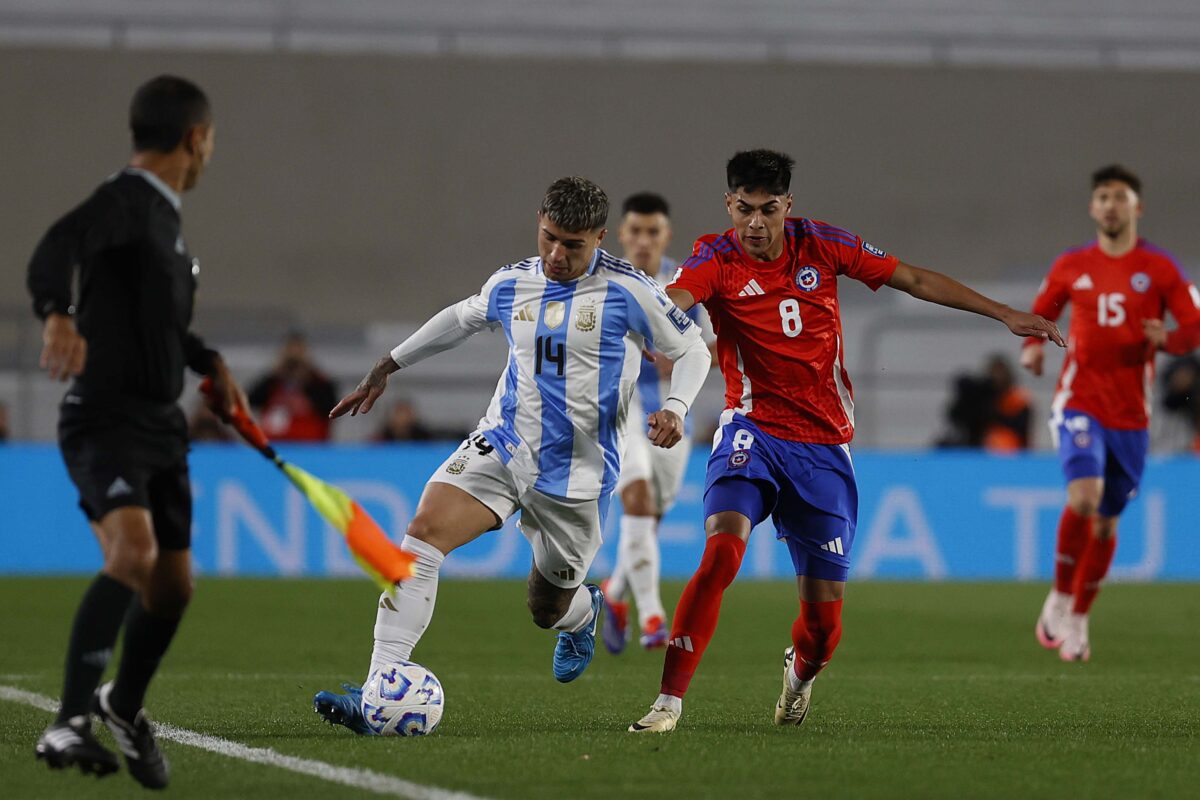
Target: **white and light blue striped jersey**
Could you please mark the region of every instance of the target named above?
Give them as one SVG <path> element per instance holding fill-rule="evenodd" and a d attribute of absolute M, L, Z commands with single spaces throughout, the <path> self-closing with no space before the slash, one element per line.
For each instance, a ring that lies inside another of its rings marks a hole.
<path fill-rule="evenodd" d="M 673 360 L 702 340 L 698 327 L 666 297 L 659 285 L 626 262 L 598 249 L 586 273 L 574 282 L 560 283 L 546 279 L 538 256 L 503 267 L 490 277 L 478 294 L 455 306 L 460 325 L 470 332 L 501 326 L 510 346 L 508 366 L 500 378 L 491 403 L 479 427 L 521 484 L 547 494 L 572 499 L 593 499 L 610 493 L 616 484 L 623 445 L 624 422 L 641 367 L 643 345 L 649 345 Z"/>
<path fill-rule="evenodd" d="M 637 384 L 642 413 L 649 414 L 662 408 L 662 404 L 668 395 L 670 381 L 662 377 L 655 363 L 643 359 Z M 661 261 L 659 272 L 655 278 L 660 288 L 665 289 L 672 282 L 679 267 L 678 263 L 668 257 L 664 256 Z M 708 330 L 702 305 L 695 304 L 686 313 L 700 329 L 703 337 Z M 684 436 L 689 439 L 692 435 L 692 418 L 689 414 L 684 420 Z M 630 421 L 637 431 L 645 430 L 644 417 L 640 420 Z"/>

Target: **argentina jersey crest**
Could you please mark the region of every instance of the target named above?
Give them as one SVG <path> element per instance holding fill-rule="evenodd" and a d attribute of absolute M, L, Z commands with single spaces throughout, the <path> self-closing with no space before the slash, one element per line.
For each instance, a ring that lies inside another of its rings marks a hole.
<path fill-rule="evenodd" d="M 630 277 L 612 264 L 622 263 L 600 250 L 587 274 L 566 284 L 546 279 L 536 258 L 497 273 L 485 288 L 488 321 L 503 328 L 510 349 L 508 362 L 480 428 L 521 483 L 548 495 L 576 499 L 594 498 L 613 489 L 619 470 L 621 426 L 640 369 L 640 350 L 648 312 L 629 289 L 620 285 Z M 637 349 L 625 346 L 631 336 L 639 341 Z M 649 292 L 646 303 L 660 304 Z"/>

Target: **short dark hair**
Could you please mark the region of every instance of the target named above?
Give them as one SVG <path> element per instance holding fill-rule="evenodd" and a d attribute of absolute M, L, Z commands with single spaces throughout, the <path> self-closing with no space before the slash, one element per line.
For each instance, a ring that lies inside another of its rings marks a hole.
<path fill-rule="evenodd" d="M 603 227 L 606 223 L 609 211 L 609 202 L 606 193 L 596 184 L 586 178 L 571 176 L 558 179 L 549 186 L 540 207 L 540 212 L 556 225 L 569 232 L 593 231 Z"/>
<path fill-rule="evenodd" d="M 187 132 L 194 126 L 206 123 L 211 120 L 211 109 L 207 97 L 197 85 L 183 78 L 163 74 L 141 85 L 135 93 L 130 106 L 130 125 L 135 151 L 152 150 L 169 153 L 178 146 Z"/>
<path fill-rule="evenodd" d="M 763 191 L 773 195 L 787 194 L 790 186 L 791 172 L 795 162 L 791 157 L 781 152 L 764 149 L 737 152 L 727 163 L 727 185 L 730 192 L 742 189 L 749 191 Z"/>
<path fill-rule="evenodd" d="M 646 191 L 632 194 L 623 201 L 622 216 L 629 213 L 646 214 L 655 214 L 660 213 L 669 218 L 670 217 L 669 206 L 665 198 L 656 193 Z"/>
<path fill-rule="evenodd" d="M 1096 170 L 1092 175 L 1092 190 L 1105 183 L 1111 181 L 1117 181 L 1125 183 L 1136 193 L 1141 194 L 1141 181 L 1137 175 L 1127 168 L 1119 164 L 1112 164 Z"/>

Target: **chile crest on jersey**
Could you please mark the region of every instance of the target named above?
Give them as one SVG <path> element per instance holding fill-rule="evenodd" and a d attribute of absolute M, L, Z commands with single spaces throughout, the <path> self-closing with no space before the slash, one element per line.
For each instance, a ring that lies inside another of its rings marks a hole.
<path fill-rule="evenodd" d="M 794 282 L 796 287 L 802 291 L 807 292 L 811 292 L 819 288 L 821 281 L 821 277 L 820 272 L 816 266 L 810 265 L 806 265 L 799 268 L 795 275 Z"/>

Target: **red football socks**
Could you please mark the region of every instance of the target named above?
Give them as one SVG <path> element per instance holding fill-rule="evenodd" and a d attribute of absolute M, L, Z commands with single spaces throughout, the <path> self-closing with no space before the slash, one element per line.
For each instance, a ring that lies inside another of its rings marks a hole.
<path fill-rule="evenodd" d="M 795 649 L 794 671 L 801 680 L 812 680 L 829 661 L 841 638 L 841 620 L 842 600 L 810 603 L 802 600 L 800 604 L 800 613 L 792 626 L 792 639 Z"/>
<path fill-rule="evenodd" d="M 700 566 L 687 584 L 676 609 L 665 660 L 661 689 L 661 693 L 683 698 L 706 647 L 715 632 L 724 590 L 731 584 L 739 569 L 747 544 L 735 534 L 720 532 L 708 537 Z"/>
<path fill-rule="evenodd" d="M 1098 593 L 1102 581 L 1107 573 L 1113 559 L 1116 545 L 1116 535 L 1105 539 L 1091 537 L 1080 561 L 1079 567 L 1075 574 L 1073 614 L 1087 614 Z"/>
<path fill-rule="evenodd" d="M 1092 517 L 1078 515 L 1068 506 L 1064 508 L 1059 522 L 1055 566 L 1055 590 L 1063 594 L 1073 594 L 1076 571 L 1091 537 Z"/>

